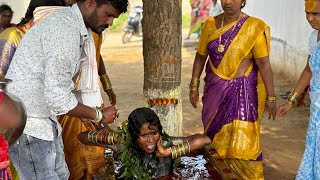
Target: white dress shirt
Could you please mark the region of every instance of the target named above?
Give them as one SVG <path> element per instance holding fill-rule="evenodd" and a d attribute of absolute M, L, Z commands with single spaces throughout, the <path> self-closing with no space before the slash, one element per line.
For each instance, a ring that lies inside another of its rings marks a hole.
<path fill-rule="evenodd" d="M 88 39 L 88 30 L 85 25 L 82 15 L 77 4 L 62 10 L 46 17 L 30 29 L 25 35 L 17 49 L 5 78 L 14 80 L 8 86 L 8 92 L 13 94 L 22 100 L 26 108 L 28 119 L 23 133 L 44 140 L 52 141 L 54 136 L 52 130 L 52 120 L 58 122 L 55 116 L 65 114 L 77 106 L 78 102 L 74 93 L 75 88 L 74 77 L 78 72 L 82 57 L 86 55 L 83 49 L 85 41 Z M 57 123 L 59 131 L 61 132 L 61 126 Z"/>

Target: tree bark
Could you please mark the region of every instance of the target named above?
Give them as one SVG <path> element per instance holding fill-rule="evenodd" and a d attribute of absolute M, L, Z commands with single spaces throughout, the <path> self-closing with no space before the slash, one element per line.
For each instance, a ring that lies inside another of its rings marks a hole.
<path fill-rule="evenodd" d="M 157 113 L 160 118 L 163 127 L 166 133 L 173 136 L 179 136 L 183 135 L 182 130 L 182 114 L 181 91 L 180 87 L 181 81 L 181 46 L 182 42 L 181 27 L 182 14 L 181 10 L 182 0 L 143 0 L 143 20 L 142 24 L 143 30 L 143 44 L 144 66 L 144 89 L 145 103 Z"/>

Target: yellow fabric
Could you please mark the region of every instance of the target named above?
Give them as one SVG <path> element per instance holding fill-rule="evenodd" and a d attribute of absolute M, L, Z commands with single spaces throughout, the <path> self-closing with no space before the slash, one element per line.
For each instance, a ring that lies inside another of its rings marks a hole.
<path fill-rule="evenodd" d="M 217 31 L 217 29 L 215 23 L 216 23 L 214 17 L 209 17 L 202 26 L 200 35 L 199 40 L 197 52 L 202 55 L 208 55 L 207 44 L 210 42 L 209 37 L 212 33 L 218 33 L 221 31 Z M 233 23 L 230 24 L 230 25 L 224 26 L 230 28 L 232 26 L 231 24 L 235 24 Z"/>
<path fill-rule="evenodd" d="M 263 165 L 262 161 L 251 161 L 236 159 L 228 158 L 230 159 L 224 159 L 217 153 L 213 151 L 214 152 L 210 152 L 212 159 L 209 161 L 213 160 L 215 168 L 217 168 L 217 169 L 219 173 L 222 177 L 222 179 L 229 179 L 248 180 L 262 180 L 264 179 L 263 172 Z M 210 148 L 212 146 L 206 146 Z"/>
<path fill-rule="evenodd" d="M 269 55 L 268 49 L 267 45 L 268 46 L 267 40 L 265 35 L 264 33 L 260 35 L 257 39 L 252 49 L 246 57 L 247 58 L 254 58 L 256 59 L 265 57 Z"/>
<path fill-rule="evenodd" d="M 9 42 L 14 44 L 17 47 L 19 45 L 21 40 L 25 33 L 21 31 L 18 27 L 12 27 L 8 28 L 1 33 L 0 34 L 0 39 L 4 39 Z"/>
<path fill-rule="evenodd" d="M 226 161 L 230 166 L 238 175 L 240 177 L 245 180 L 264 180 L 263 171 L 263 163 L 260 161 L 247 161 L 236 159 L 227 159 Z"/>
<path fill-rule="evenodd" d="M 258 118 L 256 122 L 251 122 L 236 120 L 223 126 L 221 130 L 216 134 L 212 142 L 213 146 L 221 157 L 225 159 L 229 162 L 230 166 L 234 166 L 237 170 L 243 179 L 263 179 L 263 171 L 262 162 L 248 160 L 256 160 L 263 150 L 260 144 L 260 121 L 265 108 L 266 92 L 260 73 L 258 73 L 258 83 L 257 87 L 258 97 Z M 269 56 L 270 50 L 270 28 L 262 21 L 253 17 L 248 17 L 228 48 L 221 62 L 217 68 L 214 67 L 210 60 L 208 60 L 209 65 L 213 73 L 226 80 L 231 80 L 236 73 L 243 59 L 248 58 L 253 58 L 257 59 Z M 198 53 L 202 55 L 208 55 L 207 46 L 209 42 L 218 38 L 232 27 L 236 22 L 231 23 L 219 29 L 216 29 L 214 17 L 210 17 L 204 24 L 201 31 L 198 48 Z M 253 68 L 253 60 L 245 73 L 246 78 L 249 75 Z M 211 123 L 207 123 L 209 128 Z"/>
<path fill-rule="evenodd" d="M 80 119 L 71 117 L 66 115 L 58 117 L 58 120 L 62 127 L 62 135 L 64 144 L 64 148 L 65 156 L 69 171 L 70 171 L 70 175 L 69 179 L 74 180 L 82 179 L 92 180 L 93 176 L 101 167 L 105 166 L 105 162 L 104 155 L 105 148 L 93 146 L 86 146 L 79 142 L 77 138 L 77 135 L 82 132 L 89 130 L 95 130 L 93 129 L 88 129 L 89 126 L 84 124 Z M 97 34 L 93 32 L 92 33 L 96 49 L 97 59 L 97 66 L 99 66 L 100 58 L 100 53 L 102 41 L 102 35 Z"/>
<path fill-rule="evenodd" d="M 239 120 L 233 120 L 233 122 L 225 125 L 222 128 L 214 137 L 213 141 L 213 145 L 216 150 L 222 158 L 237 158 L 245 160 L 255 160 L 259 156 L 262 151 L 260 144 L 260 122 L 253 122 L 255 123 Z"/>
<path fill-rule="evenodd" d="M 104 148 L 100 147 L 92 146 L 88 146 L 84 145 L 78 141 L 77 136 L 80 133 L 88 130 L 88 128 L 82 123 L 80 119 L 75 118 L 66 115 L 60 116 L 58 120 L 62 127 L 62 134 L 64 145 L 65 158 L 70 172 L 70 176 L 69 179 L 75 180 L 82 179 L 92 180 L 93 176 L 99 169 L 105 165 L 104 158 Z"/>
<path fill-rule="evenodd" d="M 96 50 L 96 57 L 98 69 L 99 70 L 100 54 L 102 42 L 102 34 L 99 34 L 92 32 L 92 35 L 93 37 Z"/>
<path fill-rule="evenodd" d="M 19 180 L 20 179 L 18 175 L 18 173 L 13 164 L 12 163 L 11 159 L 10 162 L 9 167 L 11 172 L 12 178 L 14 180 Z"/>
<path fill-rule="evenodd" d="M 270 51 L 270 38 L 269 27 L 262 21 L 258 19 L 253 17 L 249 17 L 243 25 L 226 52 L 221 62 L 216 71 L 218 71 L 218 75 L 222 75 L 231 79 L 235 74 L 242 60 L 252 53 L 255 58 L 260 58 L 268 56 Z M 216 28 L 215 23 L 214 17 L 210 17 L 204 24 L 202 28 L 198 46 L 198 53 L 202 55 L 208 55 L 207 46 L 209 42 L 218 38 L 232 27 L 237 21 L 229 24 L 219 29 Z M 262 43 L 266 43 L 263 48 L 258 46 Z M 265 41 L 261 41 L 261 37 L 265 37 Z"/>
<path fill-rule="evenodd" d="M 310 12 L 314 12 L 316 9 L 318 1 L 316 0 L 305 0 L 305 12 L 310 13 Z"/>

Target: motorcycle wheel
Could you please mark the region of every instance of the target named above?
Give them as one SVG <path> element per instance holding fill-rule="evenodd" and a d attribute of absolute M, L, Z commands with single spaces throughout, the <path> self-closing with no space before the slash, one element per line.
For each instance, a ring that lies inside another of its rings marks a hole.
<path fill-rule="evenodd" d="M 132 32 L 125 32 L 122 37 L 122 40 L 123 44 L 130 42 L 132 36 Z"/>

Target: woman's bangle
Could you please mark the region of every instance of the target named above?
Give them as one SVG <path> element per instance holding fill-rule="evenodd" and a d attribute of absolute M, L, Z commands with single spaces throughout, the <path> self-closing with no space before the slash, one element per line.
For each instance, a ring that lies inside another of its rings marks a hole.
<path fill-rule="evenodd" d="M 94 131 L 89 131 L 87 135 L 88 141 L 91 142 L 92 142 L 91 137 L 91 133 Z"/>
<path fill-rule="evenodd" d="M 276 96 L 267 96 L 267 101 L 271 103 L 275 103 L 277 98 Z"/>
<path fill-rule="evenodd" d="M 193 77 L 190 82 L 190 84 L 189 88 L 190 92 L 193 92 L 198 91 L 199 85 L 200 85 L 200 81 L 199 78 L 197 78 Z"/>
<path fill-rule="evenodd" d="M 200 89 L 197 88 L 190 88 L 190 92 L 196 92 Z"/>
<path fill-rule="evenodd" d="M 111 132 L 110 131 L 107 137 L 107 143 L 109 144 L 113 144 L 111 145 L 115 144 L 114 137 L 115 133 Z"/>
<path fill-rule="evenodd" d="M 96 141 L 97 137 L 95 136 L 97 136 L 96 131 L 89 131 L 87 136 L 88 140 L 89 141 L 94 143 L 98 143 Z"/>
<path fill-rule="evenodd" d="M 190 145 L 188 141 L 183 143 L 182 143 L 171 147 L 172 155 L 172 159 L 175 159 L 182 156 L 187 155 L 185 154 L 190 153 Z"/>
<path fill-rule="evenodd" d="M 288 98 L 288 102 L 294 106 L 296 106 L 298 103 L 301 97 L 297 92 L 293 90 L 290 94 Z"/>
<path fill-rule="evenodd" d="M 191 79 L 191 83 L 200 83 L 200 79 L 195 77 L 192 77 Z"/>

